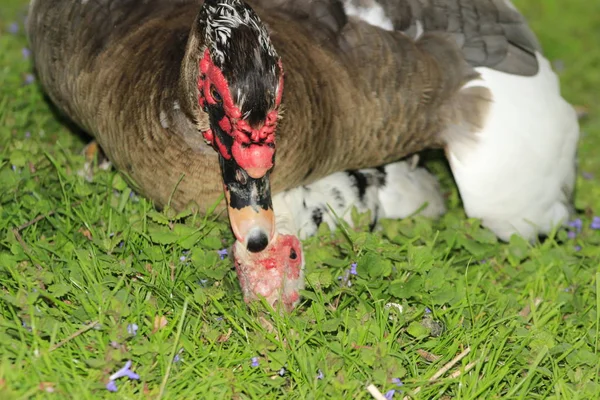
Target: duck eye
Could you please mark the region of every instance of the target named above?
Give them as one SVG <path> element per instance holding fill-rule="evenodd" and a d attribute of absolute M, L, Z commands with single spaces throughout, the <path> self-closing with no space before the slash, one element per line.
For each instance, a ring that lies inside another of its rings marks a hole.
<path fill-rule="evenodd" d="M 222 102 L 222 98 L 221 96 L 214 86 L 211 86 L 210 93 L 215 102 L 219 104 Z"/>
<path fill-rule="evenodd" d="M 290 251 L 290 259 L 295 260 L 297 258 L 297 254 L 294 248 L 291 248 Z"/>

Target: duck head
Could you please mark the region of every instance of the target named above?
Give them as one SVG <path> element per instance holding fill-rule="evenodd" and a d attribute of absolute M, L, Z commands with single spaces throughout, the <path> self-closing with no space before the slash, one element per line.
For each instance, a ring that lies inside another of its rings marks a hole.
<path fill-rule="evenodd" d="M 246 303 L 255 301 L 262 297 L 274 308 L 281 306 L 283 310 L 290 312 L 298 303 L 300 299 L 300 290 L 304 288 L 304 260 L 301 245 L 297 237 L 293 235 L 277 234 L 264 251 L 257 253 L 250 252 L 237 241 L 234 245 L 233 250 L 236 270 Z"/>
<path fill-rule="evenodd" d="M 275 152 L 275 134 L 283 90 L 283 71 L 280 58 L 272 45 L 266 28 L 255 13 L 245 2 L 238 0 L 207 0 L 203 4 L 197 18 L 190 40 L 196 46 L 197 90 L 197 108 L 208 115 L 208 126 L 201 128 L 204 138 L 218 153 L 231 226 L 237 240 L 251 252 L 262 252 L 274 237 L 275 225 L 272 207 L 269 174 L 274 164 Z"/>

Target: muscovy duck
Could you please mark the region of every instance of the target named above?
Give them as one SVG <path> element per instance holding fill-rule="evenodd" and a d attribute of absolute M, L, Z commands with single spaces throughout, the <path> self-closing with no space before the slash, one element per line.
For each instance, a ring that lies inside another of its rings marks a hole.
<path fill-rule="evenodd" d="M 168 202 L 177 209 L 193 204 L 202 211 L 215 202 L 224 188 L 240 266 L 278 256 L 297 242 L 276 231 L 285 227 L 275 221 L 287 206 L 295 216 L 298 201 L 288 197 L 297 189 L 272 200 L 271 194 L 308 185 L 317 185 L 319 180 L 341 171 L 372 168 L 394 162 L 427 148 L 444 148 L 468 216 L 477 217 L 504 241 L 516 232 L 529 239 L 548 232 L 568 218 L 575 177 L 575 157 L 579 128 L 574 110 L 561 97 L 557 79 L 525 20 L 508 0 L 466 0 L 459 2 L 414 0 L 256 0 L 249 5 L 241 0 L 58 0 L 52 1 L 32 0 L 27 29 L 40 81 L 53 102 L 78 125 L 94 136 L 111 161 L 139 191 L 161 207 Z M 285 282 L 274 282 L 270 290 L 259 293 L 284 293 Z M 252 286 L 239 276 L 247 298 L 251 299 Z M 297 279 L 289 287 L 299 287 Z"/>

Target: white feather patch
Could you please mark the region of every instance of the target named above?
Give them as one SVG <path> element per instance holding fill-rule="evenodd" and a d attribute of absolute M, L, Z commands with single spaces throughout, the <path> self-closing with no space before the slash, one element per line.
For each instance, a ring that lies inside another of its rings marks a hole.
<path fill-rule="evenodd" d="M 482 78 L 468 83 L 465 87 L 483 86 L 489 89 L 493 98 L 483 130 L 465 134 L 474 136 L 476 140 L 453 140 L 447 144 L 447 155 L 468 216 L 478 218 L 501 239 L 508 240 L 512 234 L 517 233 L 528 239 L 551 232 L 554 227 L 565 222 L 569 215 L 569 197 L 573 189 L 575 177 L 575 160 L 579 129 L 576 115 L 572 107 L 561 97 L 558 79 L 552 70 L 548 61 L 538 53 L 539 73 L 533 77 L 522 77 L 484 68 L 476 68 Z"/>
<path fill-rule="evenodd" d="M 374 26 L 380 27 L 385 30 L 391 31 L 394 29 L 392 21 L 387 17 L 381 5 L 374 1 L 373 0 L 369 6 L 361 6 L 353 4 L 352 0 L 346 0 L 344 3 L 344 9 L 347 15 L 350 16 L 355 17 Z"/>

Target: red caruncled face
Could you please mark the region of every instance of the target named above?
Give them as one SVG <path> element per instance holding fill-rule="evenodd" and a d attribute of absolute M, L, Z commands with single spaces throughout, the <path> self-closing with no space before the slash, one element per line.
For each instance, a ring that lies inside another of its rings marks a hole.
<path fill-rule="evenodd" d="M 198 83 L 200 107 L 206 110 L 207 106 L 221 106 L 225 114 L 218 123 L 221 130 L 234 139 L 230 151 L 222 142 L 217 135 L 213 133 L 212 129 L 202 132 L 206 141 L 214 146 L 221 156 L 228 160 L 233 157 L 237 164 L 247 172 L 252 178 L 259 178 L 272 168 L 275 150 L 275 132 L 278 114 L 278 108 L 280 104 L 283 90 L 283 73 L 281 61 L 278 62 L 279 70 L 279 82 L 275 100 L 275 108 L 267 113 L 266 119 L 262 125 L 257 127 L 252 127 L 247 121 L 243 119 L 241 110 L 234 102 L 227 81 L 219 67 L 213 63 L 207 48 L 199 66 L 200 71 Z"/>
<path fill-rule="evenodd" d="M 275 237 L 273 241 L 264 251 L 257 253 L 248 252 L 239 242 L 235 242 L 233 250 L 236 270 L 244 296 L 245 302 L 252 302 L 264 297 L 268 303 L 275 307 L 279 301 L 286 311 L 291 311 L 298 303 L 300 299 L 299 290 L 304 288 L 304 281 L 303 272 L 304 262 L 301 244 L 296 236 L 279 234 Z"/>

